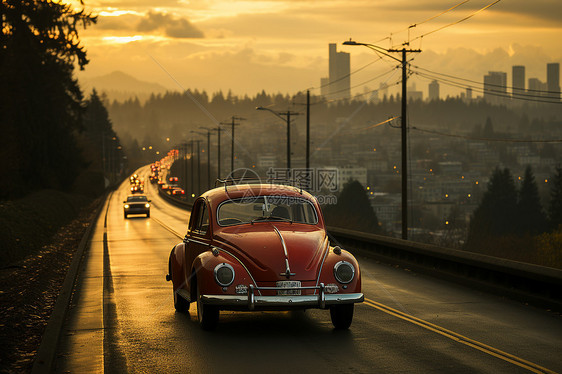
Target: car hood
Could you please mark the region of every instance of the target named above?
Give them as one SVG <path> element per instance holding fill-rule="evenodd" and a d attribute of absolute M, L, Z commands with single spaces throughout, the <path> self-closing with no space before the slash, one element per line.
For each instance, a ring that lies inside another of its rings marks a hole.
<path fill-rule="evenodd" d="M 224 229 L 220 235 L 221 239 L 235 251 L 235 255 L 241 260 L 251 273 L 255 280 L 259 282 L 264 282 L 280 280 L 289 280 L 312 281 L 317 279 L 328 246 L 328 242 L 325 230 L 314 226 L 299 224 L 262 222 L 246 227 L 235 226 Z M 287 264 L 291 275 L 287 277 Z"/>

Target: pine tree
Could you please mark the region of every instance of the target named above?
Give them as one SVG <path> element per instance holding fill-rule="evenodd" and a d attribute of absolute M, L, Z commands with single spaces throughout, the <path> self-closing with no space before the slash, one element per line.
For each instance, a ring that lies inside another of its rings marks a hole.
<path fill-rule="evenodd" d="M 336 206 L 328 206 L 325 210 L 325 215 L 329 225 L 367 232 L 380 232 L 379 222 L 376 214 L 371 205 L 366 191 L 358 181 L 354 180 L 345 184 L 343 189 L 338 198 Z"/>
<path fill-rule="evenodd" d="M 510 172 L 507 168 L 503 170 L 496 168 L 488 185 L 488 189 L 484 195 L 480 204 L 474 212 L 471 220 L 467 242 L 467 247 L 472 248 L 477 247 L 489 237 L 505 235 L 516 233 L 518 229 L 516 217 L 517 205 L 517 193 L 513 179 Z"/>
<path fill-rule="evenodd" d="M 555 175 L 550 179 L 550 189 L 551 199 L 549 209 L 548 211 L 549 215 L 549 221 L 551 229 L 555 230 L 562 225 L 562 166 L 557 166 Z"/>
<path fill-rule="evenodd" d="M 546 219 L 541 204 L 537 186 L 531 167 L 527 166 L 519 195 L 517 218 L 520 226 L 519 233 L 528 233 L 535 235 L 544 232 L 546 227 Z"/>
<path fill-rule="evenodd" d="M 0 188 L 0 197 L 13 196 L 21 190 L 26 191 L 35 188 L 65 188 L 70 185 L 83 166 L 79 156 L 75 136 L 80 129 L 82 109 L 82 94 L 73 73 L 75 64 L 82 68 L 88 63 L 85 50 L 78 37 L 78 26 L 92 24 L 97 19 L 82 11 L 74 11 L 68 3 L 45 0 L 2 0 L 0 7 L 2 30 L 0 42 L 0 120 L 4 134 L 0 139 L 0 157 L 9 168 L 3 171 L 4 176 Z"/>

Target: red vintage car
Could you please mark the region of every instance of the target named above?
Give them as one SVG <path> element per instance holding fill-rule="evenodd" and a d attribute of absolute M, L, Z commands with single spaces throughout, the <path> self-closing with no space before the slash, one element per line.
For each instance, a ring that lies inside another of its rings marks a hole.
<path fill-rule="evenodd" d="M 248 184 L 243 185 L 227 185 L 206 192 L 194 202 L 186 236 L 183 241 L 173 248 L 169 257 L 169 271 L 165 279 L 172 281 L 174 305 L 177 311 L 187 311 L 191 302 L 196 302 L 198 319 L 202 328 L 206 330 L 214 329 L 218 323 L 220 310 L 283 310 L 316 308 L 329 309 L 333 326 L 338 329 L 348 329 L 353 319 L 354 304 L 362 301 L 360 268 L 353 255 L 337 246 L 330 246 L 320 207 L 312 195 L 296 187 L 270 184 Z"/>

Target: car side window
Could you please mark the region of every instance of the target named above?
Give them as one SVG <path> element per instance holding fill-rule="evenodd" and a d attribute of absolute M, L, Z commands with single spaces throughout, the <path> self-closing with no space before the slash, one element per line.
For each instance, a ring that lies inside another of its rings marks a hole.
<path fill-rule="evenodd" d="M 208 211 L 206 205 L 204 201 L 200 201 L 197 205 L 197 208 L 195 213 L 197 216 L 194 224 L 193 231 L 201 235 L 205 235 L 209 228 L 209 218 Z"/>

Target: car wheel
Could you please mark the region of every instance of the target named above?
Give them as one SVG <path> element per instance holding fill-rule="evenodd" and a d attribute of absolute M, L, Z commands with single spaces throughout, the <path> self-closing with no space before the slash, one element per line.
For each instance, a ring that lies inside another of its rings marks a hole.
<path fill-rule="evenodd" d="M 354 310 L 354 304 L 345 304 L 341 305 L 335 305 L 330 307 L 330 314 L 333 326 L 337 329 L 348 329 L 352 322 Z"/>
<path fill-rule="evenodd" d="M 127 219 L 127 215 L 128 214 L 124 213 L 124 218 Z"/>
<path fill-rule="evenodd" d="M 179 295 L 177 291 L 173 291 L 174 303 L 174 307 L 176 311 L 181 312 L 183 313 L 188 311 L 189 309 L 189 304 L 186 299 Z"/>
<path fill-rule="evenodd" d="M 150 218 L 150 214 L 149 211 L 146 215 L 147 218 Z"/>
<path fill-rule="evenodd" d="M 202 329 L 208 331 L 214 330 L 217 326 L 219 318 L 219 310 L 216 306 L 206 305 L 201 302 L 200 291 L 197 285 L 197 293 L 196 297 L 197 303 L 197 312 L 198 320 Z"/>

